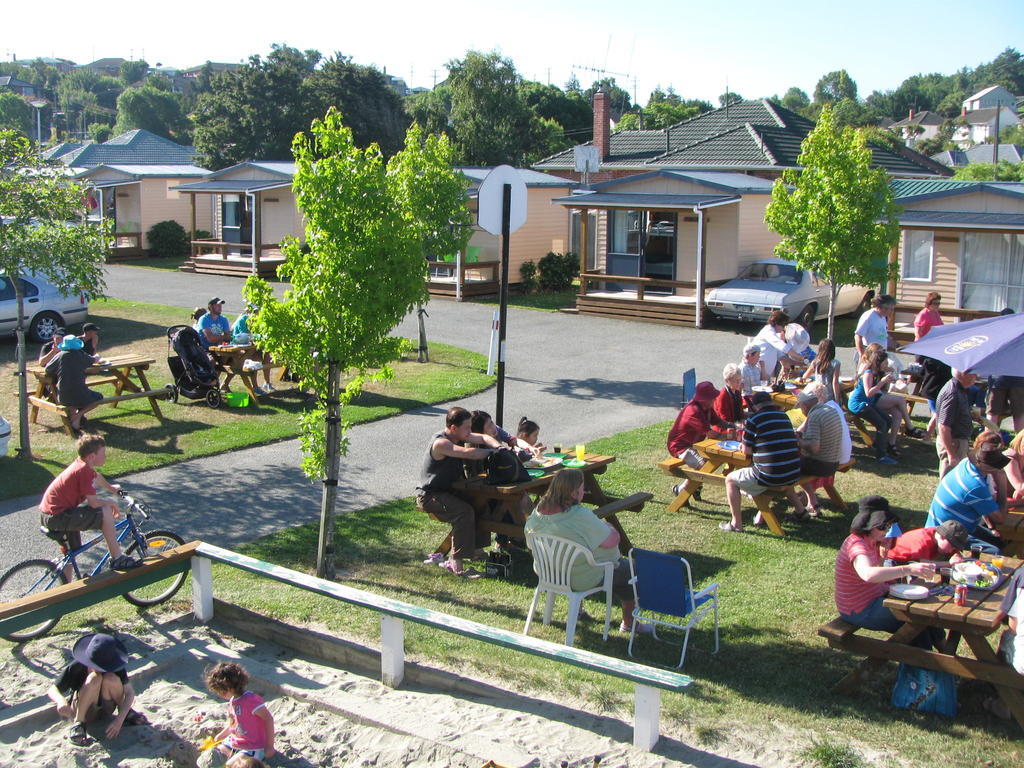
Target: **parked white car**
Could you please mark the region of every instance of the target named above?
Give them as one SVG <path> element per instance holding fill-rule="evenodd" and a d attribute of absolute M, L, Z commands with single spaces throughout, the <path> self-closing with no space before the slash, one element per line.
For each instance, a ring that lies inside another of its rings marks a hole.
<path fill-rule="evenodd" d="M 827 316 L 830 291 L 830 285 L 811 271 L 801 269 L 794 263 L 781 259 L 761 259 L 747 266 L 738 277 L 710 291 L 706 303 L 709 310 L 716 316 L 744 321 L 765 322 L 772 310 L 783 309 L 793 321 L 810 328 L 815 318 Z M 836 316 L 845 315 L 867 306 L 874 293 L 871 289 L 855 286 L 842 286 L 836 298 Z"/>
<path fill-rule="evenodd" d="M 63 295 L 57 287 L 34 274 L 21 277 L 24 296 L 24 309 L 28 339 L 38 343 L 48 341 L 57 329 L 85 321 L 88 314 L 88 302 L 84 295 L 77 292 L 69 296 Z M 17 306 L 13 280 L 6 275 L 0 273 L 0 334 L 13 334 L 17 326 Z"/>

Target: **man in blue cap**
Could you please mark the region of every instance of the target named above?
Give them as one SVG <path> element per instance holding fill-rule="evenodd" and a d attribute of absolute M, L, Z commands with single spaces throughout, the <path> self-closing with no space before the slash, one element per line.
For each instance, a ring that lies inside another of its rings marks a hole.
<path fill-rule="evenodd" d="M 128 653 L 120 639 L 106 633 L 96 633 L 83 636 L 74 645 L 71 652 L 73 660 L 46 692 L 59 715 L 73 722 L 67 738 L 77 746 L 87 746 L 92 740 L 86 731 L 86 723 L 101 720 L 110 720 L 104 732 L 107 738 L 116 738 L 124 725 L 148 725 L 146 716 L 131 709 L 135 696 L 126 671 Z"/>

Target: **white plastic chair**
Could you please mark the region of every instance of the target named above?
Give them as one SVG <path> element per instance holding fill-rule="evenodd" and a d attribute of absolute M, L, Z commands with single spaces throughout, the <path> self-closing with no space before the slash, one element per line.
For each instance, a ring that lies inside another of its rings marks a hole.
<path fill-rule="evenodd" d="M 539 581 L 530 606 L 523 633 L 528 634 L 539 598 L 543 591 L 547 596 L 543 616 L 543 625 L 550 625 L 555 594 L 565 595 L 569 601 L 566 625 L 566 645 L 573 646 L 578 616 L 583 599 L 602 590 L 606 592 L 606 613 L 604 625 L 603 640 L 607 641 L 610 626 L 612 602 L 612 581 L 615 562 L 597 563 L 589 549 L 571 540 L 551 535 L 528 533 L 526 538 L 528 547 L 533 555 L 533 566 Z M 590 565 L 604 569 L 602 584 L 583 591 L 573 591 L 571 587 L 572 566 L 578 558 L 582 558 Z"/>
<path fill-rule="evenodd" d="M 629 656 L 633 657 L 633 646 L 638 621 L 652 626 L 654 639 L 658 640 L 657 626 L 665 626 L 683 630 L 684 636 L 678 669 L 683 666 L 691 628 L 698 623 L 713 609 L 714 613 L 715 653 L 719 651 L 718 584 L 714 583 L 697 592 L 693 591 L 690 565 L 683 557 L 634 548 L 629 553 L 631 578 L 635 599 L 634 618 L 628 649 Z"/>

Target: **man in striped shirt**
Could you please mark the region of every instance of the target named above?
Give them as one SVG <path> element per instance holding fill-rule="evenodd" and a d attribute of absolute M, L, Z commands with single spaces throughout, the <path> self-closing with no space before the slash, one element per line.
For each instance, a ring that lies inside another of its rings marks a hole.
<path fill-rule="evenodd" d="M 994 432 L 986 431 L 975 440 L 975 446 L 967 456 L 941 478 L 930 507 L 925 527 L 935 527 L 948 520 L 957 520 L 967 529 L 969 546 L 979 546 L 982 551 L 997 555 L 1001 548 L 999 535 L 984 525 L 984 517 L 995 523 L 1003 522 L 1006 517 L 1005 509 L 996 498 L 989 482 L 989 477 L 1000 473 L 1010 459 L 1003 454 L 1001 438 Z"/>
<path fill-rule="evenodd" d="M 721 523 L 719 527 L 726 531 L 742 531 L 743 527 L 740 506 L 741 491 L 753 496 L 757 496 L 772 488 L 791 486 L 800 478 L 801 462 L 796 436 L 788 416 L 777 408 L 768 393 L 756 392 L 751 399 L 751 411 L 744 426 L 744 453 L 753 460 L 751 466 L 735 470 L 726 476 L 726 491 L 732 518 L 729 522 Z M 786 496 L 794 505 L 797 517 L 801 519 L 806 513 L 803 503 L 791 487 Z"/>

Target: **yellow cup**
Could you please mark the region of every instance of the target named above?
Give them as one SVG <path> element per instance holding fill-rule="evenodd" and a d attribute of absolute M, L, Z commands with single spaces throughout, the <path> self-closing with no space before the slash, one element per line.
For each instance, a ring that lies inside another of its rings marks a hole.
<path fill-rule="evenodd" d="M 997 555 L 992 557 L 991 562 L 994 567 L 1001 570 L 1005 562 L 1003 556 Z"/>
<path fill-rule="evenodd" d="M 586 448 L 585 444 L 577 444 L 575 447 L 575 453 L 577 460 L 582 461 L 586 453 Z"/>

